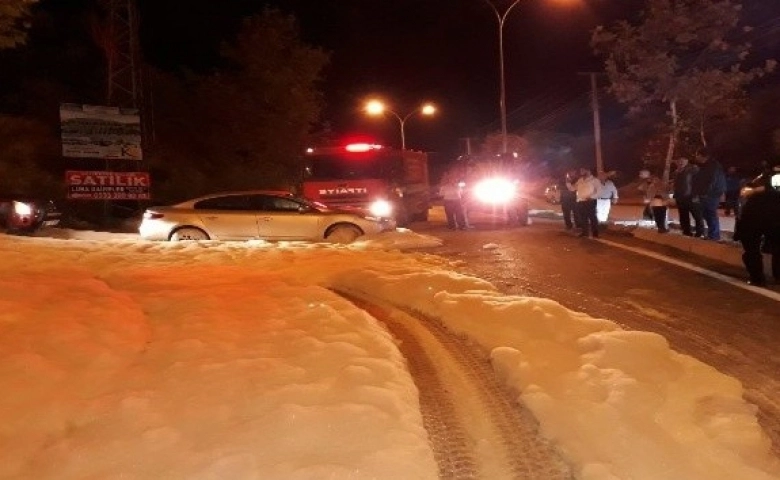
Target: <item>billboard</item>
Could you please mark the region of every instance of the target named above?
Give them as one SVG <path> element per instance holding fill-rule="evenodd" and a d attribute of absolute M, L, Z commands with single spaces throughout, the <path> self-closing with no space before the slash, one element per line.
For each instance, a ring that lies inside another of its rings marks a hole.
<path fill-rule="evenodd" d="M 150 199 L 149 189 L 150 185 L 150 177 L 148 172 L 121 172 L 99 171 L 66 171 L 66 183 L 68 190 L 67 199 L 102 200 L 146 200 Z"/>
<path fill-rule="evenodd" d="M 65 103 L 60 105 L 61 135 L 63 157 L 94 158 L 132 160 L 142 160 L 140 115 L 137 109 L 130 109 Z"/>

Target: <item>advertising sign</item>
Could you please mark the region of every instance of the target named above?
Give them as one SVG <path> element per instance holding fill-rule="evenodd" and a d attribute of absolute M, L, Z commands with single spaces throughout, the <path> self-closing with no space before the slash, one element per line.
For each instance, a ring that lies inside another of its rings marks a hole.
<path fill-rule="evenodd" d="M 137 109 L 128 109 L 100 106 L 95 106 L 76 104 L 61 104 L 60 109 L 61 129 L 62 133 L 61 137 L 63 156 L 68 157 L 137 160 L 142 160 L 140 116 Z"/>
<path fill-rule="evenodd" d="M 100 200 L 145 200 L 150 199 L 149 189 L 150 185 L 150 178 L 148 172 L 120 172 L 98 171 L 66 171 L 66 184 L 68 188 L 68 199 Z"/>

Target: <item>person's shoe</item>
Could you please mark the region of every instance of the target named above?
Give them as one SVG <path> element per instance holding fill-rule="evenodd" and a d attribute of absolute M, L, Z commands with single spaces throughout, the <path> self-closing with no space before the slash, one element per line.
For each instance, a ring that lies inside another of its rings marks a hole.
<path fill-rule="evenodd" d="M 669 233 L 669 229 L 659 229 L 658 232 L 664 234 Z"/>
<path fill-rule="evenodd" d="M 577 236 L 580 237 L 585 237 L 585 238 L 589 236 L 585 233 L 581 233 Z"/>
<path fill-rule="evenodd" d="M 766 281 L 764 280 L 754 280 L 752 279 L 747 281 L 748 284 L 753 286 L 762 287 L 766 287 L 767 285 Z"/>

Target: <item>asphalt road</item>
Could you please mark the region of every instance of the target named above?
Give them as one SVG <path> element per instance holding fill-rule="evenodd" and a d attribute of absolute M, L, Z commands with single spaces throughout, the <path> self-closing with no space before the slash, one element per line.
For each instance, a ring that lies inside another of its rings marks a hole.
<path fill-rule="evenodd" d="M 561 221 L 536 219 L 531 226 L 508 228 L 487 216 L 472 217 L 473 230 L 453 231 L 447 229 L 441 216 L 434 213 L 428 223 L 413 225 L 413 230 L 443 238 L 443 246 L 425 251 L 459 261 L 461 271 L 490 281 L 504 293 L 551 298 L 571 309 L 614 321 L 628 329 L 654 332 L 665 336 L 674 350 L 692 356 L 741 381 L 746 389 L 745 398 L 759 407 L 759 421 L 773 440 L 775 452 L 780 455 L 780 305 L 776 301 L 733 286 L 711 277 L 591 239 L 579 238 L 563 229 Z M 601 236 L 607 240 L 641 248 L 654 248 L 658 253 L 680 256 L 671 250 L 648 245 L 624 233 L 608 231 Z M 685 260 L 734 276 L 743 275 L 737 269 L 702 259 L 686 258 Z"/>

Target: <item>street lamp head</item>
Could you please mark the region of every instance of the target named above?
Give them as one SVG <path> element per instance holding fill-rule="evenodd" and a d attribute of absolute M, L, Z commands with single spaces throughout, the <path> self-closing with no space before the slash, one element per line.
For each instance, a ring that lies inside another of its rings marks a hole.
<path fill-rule="evenodd" d="M 436 113 L 436 109 L 434 105 L 429 103 L 430 104 L 426 104 L 421 107 L 421 113 L 424 115 L 433 115 Z"/>
<path fill-rule="evenodd" d="M 377 100 L 372 100 L 367 102 L 365 108 L 366 113 L 370 115 L 382 115 L 385 111 L 385 105 L 381 101 Z"/>

